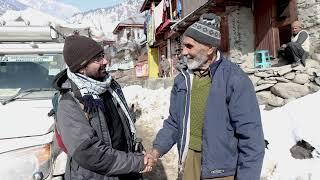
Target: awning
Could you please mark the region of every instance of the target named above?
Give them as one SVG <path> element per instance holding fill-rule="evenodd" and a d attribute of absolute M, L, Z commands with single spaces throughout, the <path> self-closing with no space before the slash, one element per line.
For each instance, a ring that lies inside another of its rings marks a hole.
<path fill-rule="evenodd" d="M 150 10 L 152 2 L 156 3 L 155 4 L 155 6 L 159 4 L 161 1 L 162 0 L 145 0 L 143 3 L 142 8 L 141 6 L 140 12 L 143 12 L 147 10 Z"/>
<path fill-rule="evenodd" d="M 156 31 L 156 36 L 157 36 L 164 33 L 169 30 L 170 30 L 170 26 L 177 22 L 177 21 L 172 20 L 168 19 L 158 27 Z"/>
<path fill-rule="evenodd" d="M 198 20 L 201 15 L 208 12 L 210 7 L 212 7 L 216 5 L 216 4 L 215 0 L 208 0 L 208 2 L 207 2 L 200 7 L 189 14 L 180 20 L 176 23 L 171 26 L 171 29 L 178 32 L 182 32 L 186 30 L 186 28 L 190 26 L 192 24 Z"/>

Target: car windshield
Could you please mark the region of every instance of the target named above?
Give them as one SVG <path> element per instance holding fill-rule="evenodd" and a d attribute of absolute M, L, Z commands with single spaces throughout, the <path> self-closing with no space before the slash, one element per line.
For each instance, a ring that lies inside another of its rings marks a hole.
<path fill-rule="evenodd" d="M 0 56 L 0 100 L 6 99 L 9 97 L 13 96 L 21 91 L 31 89 L 40 89 L 40 91 L 33 91 L 36 93 L 31 93 L 23 98 L 50 98 L 54 92 L 47 91 L 48 88 L 52 88 L 52 83 L 54 76 L 66 67 L 63 58 L 62 54 L 48 54 L 46 55 L 8 55 Z M 41 91 L 41 89 L 46 89 L 46 91 Z"/>

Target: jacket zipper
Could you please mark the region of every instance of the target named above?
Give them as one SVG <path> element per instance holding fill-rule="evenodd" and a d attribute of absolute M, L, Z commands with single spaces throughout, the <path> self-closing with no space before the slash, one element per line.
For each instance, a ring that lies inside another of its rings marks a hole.
<path fill-rule="evenodd" d="M 186 101 L 185 106 L 185 111 L 183 119 L 183 129 L 181 141 L 181 146 L 182 146 L 184 136 L 185 132 L 185 126 L 186 124 L 185 125 L 186 120 L 185 122 L 187 108 L 187 104 L 188 94 L 189 96 L 188 92 L 189 92 L 188 82 L 187 82 L 188 80 L 186 76 L 183 71 L 181 71 L 186 81 L 187 95 L 185 101 L 186 99 L 185 103 Z M 183 152 L 182 147 L 180 149 L 179 157 L 180 155 L 179 160 L 179 170 L 181 170 L 182 166 L 182 156 Z"/>

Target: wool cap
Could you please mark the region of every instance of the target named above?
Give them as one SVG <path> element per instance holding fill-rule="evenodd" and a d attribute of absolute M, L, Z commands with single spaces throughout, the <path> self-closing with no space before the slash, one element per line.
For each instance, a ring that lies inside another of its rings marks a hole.
<path fill-rule="evenodd" d="M 69 68 L 71 72 L 75 73 L 76 72 L 83 67 L 88 64 L 91 59 L 100 53 L 103 52 L 103 49 L 97 42 L 90 38 L 84 36 L 76 35 L 71 35 L 66 38 L 65 41 L 64 45 L 63 52 L 64 59 Z"/>
<path fill-rule="evenodd" d="M 212 13 L 206 13 L 201 16 L 199 20 L 187 28 L 183 35 L 189 37 L 202 44 L 209 45 L 216 47 L 220 45 L 221 34 L 220 36 L 220 17 Z"/>

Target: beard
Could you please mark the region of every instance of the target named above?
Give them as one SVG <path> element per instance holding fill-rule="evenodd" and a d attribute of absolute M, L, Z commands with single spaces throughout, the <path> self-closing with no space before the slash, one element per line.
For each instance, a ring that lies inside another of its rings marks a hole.
<path fill-rule="evenodd" d="M 198 69 L 207 62 L 208 59 L 207 58 L 205 55 L 200 54 L 192 58 L 189 55 L 185 58 L 187 58 L 187 66 L 189 70 L 194 70 Z"/>
<path fill-rule="evenodd" d="M 88 73 L 87 76 L 95 80 L 99 81 L 103 81 L 108 74 L 108 72 L 106 70 L 106 66 L 102 66 L 94 72 Z"/>

